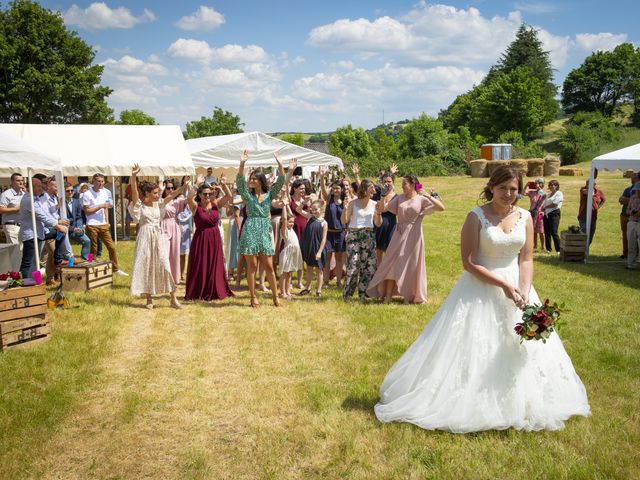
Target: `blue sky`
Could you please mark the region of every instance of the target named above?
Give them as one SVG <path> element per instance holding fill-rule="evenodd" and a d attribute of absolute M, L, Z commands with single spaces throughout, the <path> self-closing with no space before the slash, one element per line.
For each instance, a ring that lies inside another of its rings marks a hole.
<path fill-rule="evenodd" d="M 479 82 L 513 38 L 521 22 L 534 26 L 551 56 L 558 84 L 595 49 L 608 50 L 625 41 L 640 46 L 637 20 L 640 16 L 640 3 L 633 1 L 524 1 L 451 1 L 440 3 L 398 0 L 340 1 L 184 1 L 109 0 L 105 2 L 46 0 L 41 5 L 61 12 L 66 24 L 97 50 L 96 61 L 104 65 L 103 83 L 115 89 L 108 101 L 115 111 L 138 108 L 154 116 L 160 124 L 183 124 L 210 115 L 215 105 L 240 116 L 246 130 L 323 132 L 348 124 L 370 128 L 382 123 L 382 111 L 387 122 L 416 117 L 423 112 L 434 116 L 456 97 Z"/>

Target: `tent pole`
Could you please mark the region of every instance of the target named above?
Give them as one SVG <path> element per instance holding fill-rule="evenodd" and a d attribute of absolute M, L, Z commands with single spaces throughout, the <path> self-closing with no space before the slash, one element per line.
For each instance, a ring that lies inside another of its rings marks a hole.
<path fill-rule="evenodd" d="M 36 271 L 40 271 L 40 258 L 38 241 L 37 237 L 37 233 L 36 220 L 34 208 L 34 197 L 31 170 L 29 170 L 28 175 L 29 191 L 31 207 L 31 218 L 33 230 L 33 239 L 35 251 L 35 265 Z"/>
<path fill-rule="evenodd" d="M 586 228 L 587 240 L 585 248 L 585 258 L 584 262 L 587 263 L 589 258 L 589 253 L 591 236 L 590 235 L 590 229 L 592 220 L 592 205 L 594 190 L 595 178 L 595 167 L 592 161 L 589 179 L 587 200 L 586 207 Z"/>

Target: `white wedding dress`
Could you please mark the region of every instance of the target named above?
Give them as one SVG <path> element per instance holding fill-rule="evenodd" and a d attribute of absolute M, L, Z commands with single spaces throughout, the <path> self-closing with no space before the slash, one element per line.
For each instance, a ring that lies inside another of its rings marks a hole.
<path fill-rule="evenodd" d="M 484 282 L 465 271 L 441 307 L 419 337 L 389 371 L 381 387 L 381 399 L 375 407 L 375 414 L 381 422 L 409 422 L 426 429 L 436 429 L 459 433 L 512 428 L 523 430 L 558 430 L 564 427 L 563 421 L 574 415 L 588 416 L 590 412 L 586 391 L 556 332 L 544 344 L 540 341 L 526 341 L 521 344 L 513 328 L 521 319 L 522 312 L 506 296 L 501 288 Z M 472 211 L 479 217 L 481 225 L 477 262 L 517 286 L 519 275 L 518 255 L 525 241 L 525 227 L 530 213 L 520 208 L 520 218 L 509 234 L 489 222 L 479 206 Z M 531 287 L 529 303 L 541 303 L 535 290 Z"/>

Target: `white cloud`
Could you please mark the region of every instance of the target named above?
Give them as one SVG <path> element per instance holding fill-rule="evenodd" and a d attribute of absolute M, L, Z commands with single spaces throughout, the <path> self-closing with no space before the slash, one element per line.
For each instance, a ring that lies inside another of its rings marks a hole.
<path fill-rule="evenodd" d="M 223 15 L 214 9 L 206 6 L 200 6 L 198 10 L 191 15 L 182 17 L 175 25 L 182 29 L 189 31 L 210 31 L 219 27 L 226 22 Z"/>
<path fill-rule="evenodd" d="M 536 28 L 538 33 L 538 37 L 542 44 L 544 50 L 550 53 L 549 57 L 553 68 L 555 69 L 559 69 L 563 67 L 567 61 L 568 51 L 571 46 L 571 39 L 567 36 L 556 36 L 541 28 Z"/>
<path fill-rule="evenodd" d="M 304 64 L 306 60 L 301 56 L 297 56 L 290 62 L 295 66 L 296 66 Z"/>
<path fill-rule="evenodd" d="M 114 72 L 126 75 L 167 75 L 167 69 L 159 63 L 153 62 L 148 63 L 134 57 L 125 54 L 120 60 L 116 60 L 109 58 L 103 62 L 106 71 Z"/>
<path fill-rule="evenodd" d="M 309 35 L 309 41 L 311 45 L 334 51 L 351 50 L 374 51 L 384 51 L 403 50 L 408 47 L 411 39 L 407 30 L 407 26 L 392 18 L 386 16 L 377 19 L 372 22 L 362 18 L 355 20 L 342 19 L 330 24 L 314 28 Z"/>
<path fill-rule="evenodd" d="M 146 8 L 140 16 L 134 16 L 128 8 L 123 7 L 111 8 L 104 2 L 95 2 L 84 9 L 74 4 L 63 14 L 64 22 L 69 25 L 75 25 L 84 29 L 93 30 L 117 28 L 124 29 L 132 28 L 139 23 L 152 22 L 156 20 L 155 14 Z"/>
<path fill-rule="evenodd" d="M 228 44 L 220 48 L 211 47 L 206 41 L 191 39 L 186 39 L 180 38 L 171 44 L 167 52 L 171 57 L 184 59 L 200 63 L 207 64 L 211 62 L 215 62 L 223 64 L 267 62 L 271 60 L 269 55 L 261 47 L 254 45 L 249 45 L 245 47 L 233 44 Z"/>
<path fill-rule="evenodd" d="M 627 34 L 618 34 L 606 33 L 590 34 L 586 33 L 584 34 L 576 34 L 575 44 L 578 48 L 587 52 L 602 51 L 609 51 L 614 49 L 618 45 L 627 41 Z"/>

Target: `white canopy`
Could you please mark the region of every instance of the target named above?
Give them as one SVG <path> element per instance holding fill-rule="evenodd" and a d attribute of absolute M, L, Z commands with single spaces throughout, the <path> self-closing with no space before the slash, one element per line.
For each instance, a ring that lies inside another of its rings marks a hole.
<path fill-rule="evenodd" d="M 274 155 L 275 151 L 279 153 L 285 166 L 295 157 L 298 161 L 298 166 L 304 167 L 308 166 L 335 165 L 342 169 L 344 164 L 340 158 L 305 148 L 270 136 L 260 132 L 248 132 L 236 134 L 205 137 L 186 140 L 187 146 L 196 167 L 238 168 L 240 157 L 244 149 L 249 149 L 250 157 L 247 164 L 253 166 L 275 166 Z"/>
<path fill-rule="evenodd" d="M 49 174 L 61 170 L 61 163 L 59 159 L 51 155 L 46 154 L 34 146 L 4 131 L 0 130 L 0 176 L 7 177 L 14 173 L 19 173 L 25 176 L 35 173 L 42 173 Z"/>
<path fill-rule="evenodd" d="M 0 124 L 0 131 L 8 132 L 61 159 L 63 172 L 68 175 L 91 175 L 98 172 L 108 175 L 130 175 L 132 165 L 137 162 L 141 167 L 141 175 L 154 176 L 169 176 L 190 174 L 194 173 L 194 167 L 188 152 L 179 126 L 175 125 L 132 126 L 124 125 L 61 125 L 39 124 Z"/>
<path fill-rule="evenodd" d="M 608 170 L 606 171 L 632 169 L 640 172 L 640 143 L 598 156 L 592 160 L 589 181 L 589 187 L 587 201 L 587 206 L 592 205 L 594 189 L 594 179 L 596 170 Z M 586 231 L 590 232 L 592 213 L 592 209 L 587 207 Z M 586 259 L 589 255 L 589 242 L 587 242 L 586 253 Z"/>

